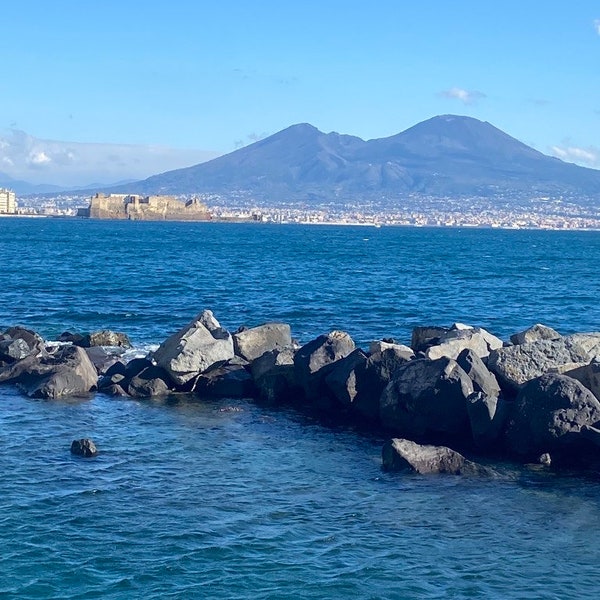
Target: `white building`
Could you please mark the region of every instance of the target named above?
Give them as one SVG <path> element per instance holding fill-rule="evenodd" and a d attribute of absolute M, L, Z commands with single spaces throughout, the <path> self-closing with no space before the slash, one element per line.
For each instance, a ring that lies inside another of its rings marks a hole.
<path fill-rule="evenodd" d="M 14 192 L 10 190 L 4 188 L 0 188 L 0 214 L 16 214 L 16 197 Z"/>

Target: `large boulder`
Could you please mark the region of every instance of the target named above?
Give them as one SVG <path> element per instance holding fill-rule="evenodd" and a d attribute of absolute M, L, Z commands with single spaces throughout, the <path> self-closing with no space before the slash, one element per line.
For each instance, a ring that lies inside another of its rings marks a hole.
<path fill-rule="evenodd" d="M 588 364 L 565 372 L 564 374 L 569 376 L 577 380 L 581 383 L 588 389 L 600 400 L 600 361 L 597 357 Z"/>
<path fill-rule="evenodd" d="M 128 348 L 131 348 L 131 342 L 126 334 L 109 330 L 99 330 L 87 334 L 82 345 L 85 347 L 104 346 Z"/>
<path fill-rule="evenodd" d="M 210 369 L 198 377 L 195 383 L 194 392 L 202 397 L 225 398 L 252 398 L 256 396 L 256 388 L 254 382 L 250 373 L 244 366 L 235 364 L 224 364 Z"/>
<path fill-rule="evenodd" d="M 596 397 L 577 380 L 562 374 L 551 373 L 535 378 L 524 385 L 516 399 L 506 432 L 507 447 L 514 454 L 531 457 L 539 456 L 543 453 L 568 452 L 585 445 L 586 438 L 582 433 L 582 428 L 595 425 L 600 419 L 600 403 Z"/>
<path fill-rule="evenodd" d="M 186 326 L 163 342 L 154 353 L 154 359 L 159 366 L 165 369 L 176 384 L 183 385 L 215 364 L 229 360 L 234 357 L 234 349 L 232 336 L 218 324 L 211 311 L 207 310 L 200 314 Z"/>
<path fill-rule="evenodd" d="M 380 402 L 380 417 L 382 425 L 393 430 L 403 437 L 420 440 L 440 437 L 466 437 L 469 432 L 469 422 L 467 410 L 467 398 L 474 392 L 472 381 L 454 359 L 441 358 L 436 360 L 417 359 L 400 366 L 393 379 L 383 391 Z"/>
<path fill-rule="evenodd" d="M 52 399 L 67 396 L 83 396 L 96 389 L 97 383 L 97 372 L 84 349 L 74 346 L 63 346 L 53 355 L 39 358 L 37 362 L 33 363 L 19 379 L 19 386 L 25 393 L 31 397 Z"/>
<path fill-rule="evenodd" d="M 500 393 L 500 387 L 496 378 L 488 369 L 479 356 L 472 349 L 464 349 L 456 359 L 457 362 L 473 382 L 474 392 L 482 392 L 489 397 L 498 397 Z"/>
<path fill-rule="evenodd" d="M 45 343 L 42 337 L 34 331 L 22 327 L 16 326 L 7 329 L 0 334 L 0 362 L 7 364 L 13 363 L 26 357 L 31 355 L 36 356 L 41 356 L 45 350 Z"/>
<path fill-rule="evenodd" d="M 444 357 L 449 358 L 456 359 L 461 352 L 466 349 L 472 350 L 475 354 L 481 358 L 487 357 L 491 351 L 502 347 L 504 342 L 484 329 L 478 327 L 476 328 L 460 324 L 455 324 L 447 332 L 440 336 L 436 344 L 429 347 L 425 350 L 425 356 L 432 360 Z"/>
<path fill-rule="evenodd" d="M 164 369 L 158 366 L 151 365 L 129 379 L 126 390 L 129 395 L 136 398 L 142 398 L 159 397 L 168 394 L 171 390 L 172 383 L 168 374 Z M 114 393 L 119 388 L 109 388 L 113 391 L 113 395 L 119 395 Z M 118 384 L 123 388 L 124 380 Z"/>
<path fill-rule="evenodd" d="M 251 362 L 266 352 L 279 348 L 290 346 L 292 342 L 290 326 L 284 323 L 271 322 L 255 327 L 241 330 L 233 334 L 233 339 L 235 354 L 250 362 Z"/>
<path fill-rule="evenodd" d="M 592 334 L 576 334 L 552 340 L 545 339 L 497 349 L 491 352 L 487 362 L 487 368 L 496 375 L 501 386 L 508 391 L 516 393 L 523 384 L 548 372 L 554 372 L 563 373 L 588 364 L 596 356 L 600 354 L 600 333 Z"/>
<path fill-rule="evenodd" d="M 490 396 L 481 391 L 476 391 L 467 398 L 467 409 L 473 440 L 477 447 L 483 449 L 491 449 L 500 444 L 500 440 L 505 426 L 508 413 L 508 407 L 506 402 L 501 398 L 496 395 Z"/>
<path fill-rule="evenodd" d="M 331 371 L 334 363 L 349 355 L 355 348 L 354 342 L 347 332 L 333 331 L 328 334 L 320 336 L 301 347 L 296 353 L 294 359 L 294 364 L 297 381 L 304 391 L 305 396 L 308 401 L 320 403 L 325 400 L 327 393 L 324 383 L 325 378 Z"/>
<path fill-rule="evenodd" d="M 288 403 L 295 403 L 299 401 L 302 391 L 296 380 L 294 361 L 296 349 L 291 346 L 285 348 L 273 350 L 264 354 L 251 363 L 251 373 L 261 401 L 271 404 Z"/>
<path fill-rule="evenodd" d="M 510 340 L 512 344 L 517 345 L 533 342 L 540 340 L 553 340 L 558 339 L 562 336 L 558 332 L 551 328 L 542 324 L 536 324 L 525 330 L 510 336 Z"/>
<path fill-rule="evenodd" d="M 342 407 L 349 409 L 351 408 L 357 395 L 357 377 L 356 372 L 358 368 L 366 363 L 368 357 L 359 347 L 347 356 L 338 361 L 333 367 L 331 371 L 325 378 L 325 383 L 331 393 Z"/>
<path fill-rule="evenodd" d="M 411 343 L 410 345 L 415 353 L 427 351 L 426 350 L 431 346 L 438 344 L 443 336 L 450 330 L 446 327 L 432 326 L 419 326 L 412 329 Z"/>
<path fill-rule="evenodd" d="M 412 351 L 407 351 L 407 347 L 395 344 L 386 344 L 378 347 L 371 344 L 372 353 L 365 362 L 356 366 L 356 394 L 353 401 L 352 410 L 354 414 L 371 421 L 379 421 L 380 411 L 380 399 L 383 391 L 393 378 L 400 367 L 414 358 Z"/>
<path fill-rule="evenodd" d="M 390 471 L 400 471 L 415 472 L 421 474 L 483 475 L 490 475 L 490 470 L 468 460 L 461 454 L 445 446 L 420 445 L 410 440 L 395 438 L 387 442 L 382 449 L 382 460 L 384 469 Z"/>

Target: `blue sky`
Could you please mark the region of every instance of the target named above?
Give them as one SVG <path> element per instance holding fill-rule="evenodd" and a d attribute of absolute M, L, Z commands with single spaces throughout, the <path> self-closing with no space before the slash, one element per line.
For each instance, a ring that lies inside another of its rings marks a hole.
<path fill-rule="evenodd" d="M 86 177 L 93 175 L 93 149 L 101 154 L 108 143 L 117 158 L 119 146 L 161 149 L 163 160 L 146 167 L 140 158 L 134 176 L 201 161 L 208 151 L 222 154 L 298 122 L 309 122 L 322 130 L 353 134 L 366 139 L 392 135 L 437 114 L 456 113 L 483 119 L 542 151 L 600 169 L 600 3 L 586 0 L 568 3 L 563 0 L 479 1 L 330 0 L 294 2 L 277 1 L 97 0 L 21 0 L 2 7 L 0 102 L 0 172 L 41 180 L 83 177 L 80 164 L 73 158 L 70 172 L 67 157 L 87 148 Z M 47 139 L 70 144 L 61 166 L 44 143 Z M 15 139 L 27 136 L 29 147 L 14 150 Z M 123 158 L 123 174 L 130 159 Z"/>

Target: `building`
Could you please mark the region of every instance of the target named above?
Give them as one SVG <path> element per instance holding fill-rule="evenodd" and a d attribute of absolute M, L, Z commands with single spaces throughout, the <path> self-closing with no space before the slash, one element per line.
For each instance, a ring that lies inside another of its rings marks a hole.
<path fill-rule="evenodd" d="M 139 195 L 125 194 L 105 194 L 97 193 L 90 200 L 89 208 L 78 210 L 78 215 L 101 219 L 156 220 L 206 221 L 212 219 L 207 206 L 195 199 L 183 202 L 171 196 L 156 195 L 143 197 Z"/>
<path fill-rule="evenodd" d="M 4 188 L 0 188 L 0 214 L 16 214 L 16 210 L 17 206 L 15 193 L 12 191 Z"/>

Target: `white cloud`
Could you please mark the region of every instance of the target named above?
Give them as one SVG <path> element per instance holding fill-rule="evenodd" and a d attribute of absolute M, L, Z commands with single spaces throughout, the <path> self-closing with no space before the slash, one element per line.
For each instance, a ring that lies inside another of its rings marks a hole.
<path fill-rule="evenodd" d="M 128 179 L 142 179 L 155 174 L 200 163 L 215 157 L 218 153 L 202 150 L 183 150 L 164 146 L 112 144 L 79 143 L 38 139 L 21 130 L 11 129 L 0 133 L 0 171 L 14 179 L 24 180 L 36 184 L 44 183 L 65 186 L 81 186 L 93 183 L 111 183 Z"/>
<path fill-rule="evenodd" d="M 600 35 L 600 19 L 595 19 L 593 23 L 594 28 L 598 35 Z"/>
<path fill-rule="evenodd" d="M 35 165 L 43 165 L 52 162 L 52 160 L 43 150 L 38 152 L 32 152 L 27 159 L 30 164 Z"/>
<path fill-rule="evenodd" d="M 465 105 L 472 104 L 476 102 L 481 99 L 486 98 L 486 94 L 482 92 L 475 90 L 468 90 L 456 87 L 454 87 L 447 90 L 444 90 L 439 93 L 440 96 L 451 99 L 455 99 L 459 100 Z"/>
<path fill-rule="evenodd" d="M 551 154 L 558 158 L 567 162 L 572 162 L 590 167 L 600 167 L 600 148 L 591 147 L 583 148 L 569 145 L 557 146 L 556 145 L 550 147 Z"/>

